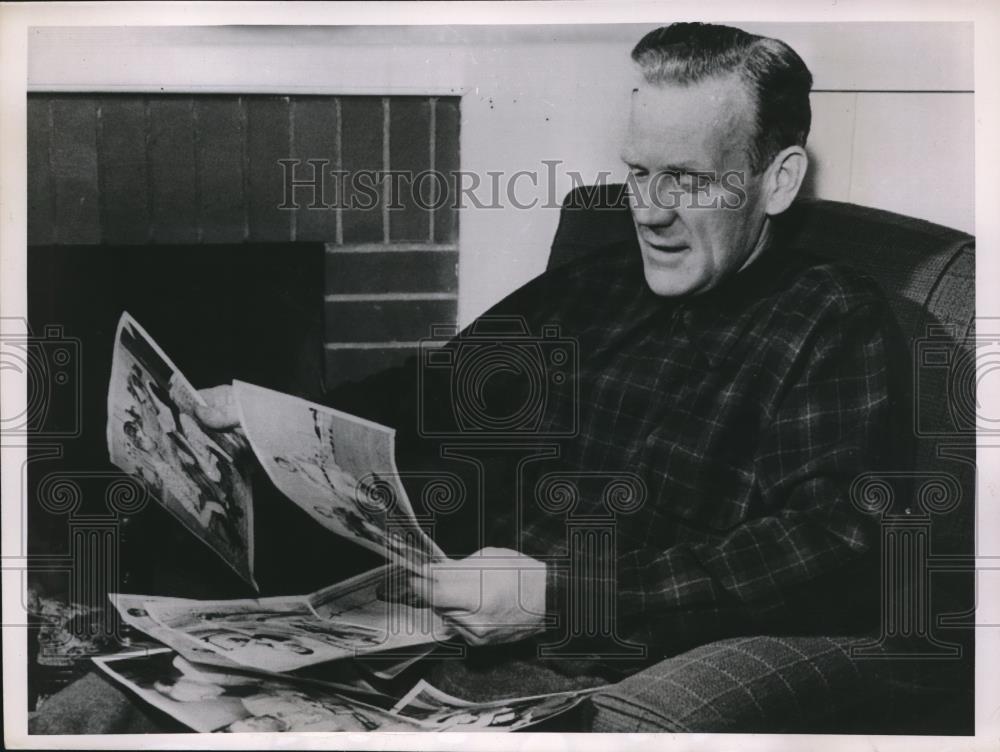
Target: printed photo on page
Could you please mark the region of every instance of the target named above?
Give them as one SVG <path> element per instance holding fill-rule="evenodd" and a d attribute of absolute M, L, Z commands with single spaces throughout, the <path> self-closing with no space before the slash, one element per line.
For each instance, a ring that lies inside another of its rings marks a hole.
<path fill-rule="evenodd" d="M 266 671 L 290 671 L 301 667 L 344 657 L 353 653 L 346 644 L 315 639 L 309 631 L 298 626 L 302 620 L 316 620 L 305 599 L 293 597 L 255 600 L 225 601 L 205 601 L 181 604 L 150 600 L 145 605 L 150 616 L 162 626 L 173 633 L 172 646 L 176 640 L 183 643 L 193 639 L 202 647 L 241 665 Z"/>
<path fill-rule="evenodd" d="M 95 664 L 113 679 L 153 706 L 196 731 L 207 732 L 222 728 L 251 715 L 242 703 L 241 696 L 248 692 L 256 692 L 258 683 L 223 685 L 190 680 L 178 666 L 178 655 L 172 650 L 164 648 L 156 651 L 144 651 L 94 658 Z"/>
<path fill-rule="evenodd" d="M 406 574 L 397 566 L 388 565 L 374 569 L 308 595 L 310 606 L 321 619 L 379 628 L 383 637 L 386 651 L 413 646 L 413 655 L 423 655 L 430 650 L 426 644 L 445 640 L 452 636 L 452 632 L 440 615 L 425 603 L 417 602 L 410 597 L 402 597 L 406 591 L 401 586 Z"/>
<path fill-rule="evenodd" d="M 125 625 L 132 629 L 142 633 L 156 641 L 171 647 L 182 656 L 193 661 L 221 667 L 236 667 L 240 665 L 206 647 L 193 638 L 165 627 L 151 617 L 147 609 L 147 604 L 151 601 L 176 604 L 190 604 L 198 602 L 189 599 L 149 596 L 145 595 L 110 593 L 109 598 Z"/>
<path fill-rule="evenodd" d="M 195 731 L 245 732 L 256 731 L 335 731 L 420 730 L 416 722 L 394 716 L 385 711 L 333 691 L 314 682 L 283 681 L 279 678 L 257 676 L 194 665 L 167 648 L 156 651 L 123 654 L 93 659 L 102 671 L 147 702 Z"/>
<path fill-rule="evenodd" d="M 243 429 L 266 473 L 278 489 L 324 527 L 411 569 L 417 569 L 430 560 L 444 555 L 417 524 L 404 488 L 399 480 L 394 458 L 394 430 L 333 409 L 240 381 L 233 381 L 233 387 Z"/>
<path fill-rule="evenodd" d="M 386 648 L 384 628 L 338 622 L 317 618 L 304 597 L 288 597 L 234 601 L 204 601 L 192 603 L 171 603 L 152 600 L 145 603 L 149 615 L 164 627 L 180 635 L 196 640 L 203 646 L 241 665 L 265 671 L 290 671 L 306 666 Z"/>
<path fill-rule="evenodd" d="M 414 719 L 426 728 L 441 731 L 513 731 L 537 724 L 570 710 L 599 688 L 474 703 L 447 694 L 421 679 L 392 709 L 393 713 Z"/>
<path fill-rule="evenodd" d="M 194 418 L 194 407 L 202 398 L 142 327 L 125 312 L 120 319 L 116 336 L 108 398 L 107 442 L 112 463 L 145 483 L 161 504 L 248 582 L 257 587 L 253 577 L 253 518 L 247 454 L 232 434 L 207 430 Z"/>

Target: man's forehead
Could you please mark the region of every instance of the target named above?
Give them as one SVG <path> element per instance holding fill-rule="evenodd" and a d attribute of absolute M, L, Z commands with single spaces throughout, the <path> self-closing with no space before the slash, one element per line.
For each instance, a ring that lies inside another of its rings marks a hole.
<path fill-rule="evenodd" d="M 641 83 L 632 92 L 629 122 L 622 155 L 628 161 L 664 160 L 672 164 L 679 162 L 697 162 L 707 169 L 730 161 L 745 150 L 745 139 L 752 125 L 753 104 L 742 82 L 736 76 L 726 76 L 685 85 L 670 83 L 659 84 Z"/>

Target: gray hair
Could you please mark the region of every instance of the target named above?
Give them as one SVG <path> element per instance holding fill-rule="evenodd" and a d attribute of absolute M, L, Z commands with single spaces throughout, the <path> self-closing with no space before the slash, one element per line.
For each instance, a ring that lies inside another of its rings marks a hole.
<path fill-rule="evenodd" d="M 709 78 L 731 75 L 739 76 L 755 104 L 755 133 L 750 137 L 747 152 L 751 168 L 756 173 L 763 172 L 780 151 L 792 145 L 804 146 L 810 129 L 811 117 L 809 94 L 812 84 L 812 76 L 807 66 L 793 49 L 780 40 L 751 34 L 737 28 L 720 25 L 697 23 L 676 23 L 655 30 L 644 36 L 632 50 L 631 57 L 639 66 L 647 83 L 657 85 L 670 84 L 689 85 Z"/>

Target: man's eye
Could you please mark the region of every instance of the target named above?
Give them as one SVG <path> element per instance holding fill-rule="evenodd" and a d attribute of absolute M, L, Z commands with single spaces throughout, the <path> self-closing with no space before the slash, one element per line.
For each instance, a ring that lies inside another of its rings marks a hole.
<path fill-rule="evenodd" d="M 645 178 L 649 176 L 648 170 L 637 166 L 630 165 L 629 168 L 630 171 L 633 176 L 638 179 Z"/>
<path fill-rule="evenodd" d="M 674 177 L 679 188 L 686 191 L 702 191 L 706 190 L 715 182 L 710 174 L 706 173 L 679 173 Z"/>

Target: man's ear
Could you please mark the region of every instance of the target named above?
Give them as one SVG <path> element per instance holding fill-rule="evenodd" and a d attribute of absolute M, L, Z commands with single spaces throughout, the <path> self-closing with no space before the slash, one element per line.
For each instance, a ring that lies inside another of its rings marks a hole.
<path fill-rule="evenodd" d="M 784 149 L 776 155 L 768 171 L 768 175 L 765 187 L 766 196 L 765 213 L 770 216 L 775 216 L 785 211 L 791 204 L 799 192 L 808 168 L 808 158 L 805 150 L 798 146 L 792 146 Z"/>

